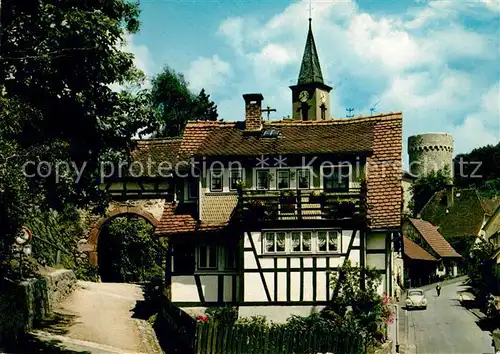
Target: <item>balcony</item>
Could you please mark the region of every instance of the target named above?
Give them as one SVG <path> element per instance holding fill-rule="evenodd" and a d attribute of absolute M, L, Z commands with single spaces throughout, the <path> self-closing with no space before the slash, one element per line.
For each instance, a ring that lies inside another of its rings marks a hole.
<path fill-rule="evenodd" d="M 348 192 L 324 192 L 317 190 L 275 191 L 262 191 L 244 190 L 240 192 L 240 214 L 243 220 L 247 222 L 261 222 L 311 220 L 341 220 L 364 221 L 366 213 L 364 199 L 361 189 L 351 190 Z"/>

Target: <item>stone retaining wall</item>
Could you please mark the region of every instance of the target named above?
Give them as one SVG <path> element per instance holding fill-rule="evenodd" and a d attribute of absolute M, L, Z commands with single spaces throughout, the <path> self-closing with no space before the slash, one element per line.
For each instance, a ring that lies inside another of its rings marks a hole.
<path fill-rule="evenodd" d="M 76 286 L 76 277 L 72 270 L 57 270 L 41 278 L 25 280 L 19 283 L 4 279 L 0 286 L 0 342 L 16 342 L 22 338 L 26 332 L 34 328 L 48 315 L 52 312 L 56 305 L 74 290 Z"/>

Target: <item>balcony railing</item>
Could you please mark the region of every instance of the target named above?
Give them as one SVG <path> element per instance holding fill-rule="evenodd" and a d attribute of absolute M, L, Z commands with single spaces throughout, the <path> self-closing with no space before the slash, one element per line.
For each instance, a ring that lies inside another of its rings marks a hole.
<path fill-rule="evenodd" d="M 350 189 L 349 192 L 324 192 L 317 190 L 273 191 L 264 191 L 244 190 L 240 192 L 240 207 L 241 217 L 247 221 L 261 221 L 300 220 L 363 220 L 366 214 L 364 199 L 361 189 L 354 190 Z"/>

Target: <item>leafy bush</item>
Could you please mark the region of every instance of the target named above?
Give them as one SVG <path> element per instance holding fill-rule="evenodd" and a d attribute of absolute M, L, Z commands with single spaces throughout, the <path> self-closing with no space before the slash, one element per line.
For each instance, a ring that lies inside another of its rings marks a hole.
<path fill-rule="evenodd" d="M 232 325 L 237 321 L 238 317 L 238 313 L 236 309 L 231 307 L 215 307 L 213 308 L 208 308 L 205 312 L 209 319 L 210 320 L 221 323 L 226 324 Z"/>
<path fill-rule="evenodd" d="M 333 277 L 331 285 L 335 293 L 330 304 L 324 309 L 323 314 L 329 319 L 335 323 L 348 326 L 350 328 L 354 328 L 370 342 L 373 344 L 373 340 L 384 341 L 386 324 L 392 321 L 393 313 L 389 306 L 391 299 L 386 296 L 380 296 L 377 291 L 381 278 L 375 269 L 354 267 L 347 261 L 338 272 Z M 363 275 L 365 282 L 365 287 L 361 286 L 361 279 Z"/>
<path fill-rule="evenodd" d="M 134 282 L 148 282 L 155 279 L 162 279 L 164 274 L 163 270 L 158 263 L 160 263 L 163 250 L 160 244 L 153 239 L 153 226 L 140 217 L 130 216 L 126 217 L 118 217 L 112 220 L 105 227 L 101 233 L 98 244 L 99 260 L 99 267 L 100 275 L 103 281 Z"/>
<path fill-rule="evenodd" d="M 75 275 L 78 279 L 86 281 L 90 281 L 94 282 L 97 281 L 98 277 L 98 273 L 97 266 L 92 264 L 91 263 L 87 261 L 83 261 L 74 269 Z"/>

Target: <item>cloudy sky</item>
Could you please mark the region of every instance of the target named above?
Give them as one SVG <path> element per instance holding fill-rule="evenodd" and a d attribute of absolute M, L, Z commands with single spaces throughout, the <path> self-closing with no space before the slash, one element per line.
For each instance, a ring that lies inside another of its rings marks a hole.
<path fill-rule="evenodd" d="M 455 137 L 455 153 L 467 152 L 475 147 L 500 142 L 500 0 L 409 1 L 397 0 L 312 0 L 313 28 L 325 82 L 334 88 L 331 94 L 333 117 L 345 118 L 347 108 L 354 108 L 355 115 L 369 115 L 374 105 L 377 113 L 403 111 L 405 146 L 408 135 L 425 132 L 449 132 Z M 217 105 L 220 117 L 227 121 L 244 119 L 243 93 L 262 92 L 265 104 L 277 109 L 274 120 L 291 114 L 291 92 L 288 86 L 296 83 L 307 33 L 309 1 L 259 0 L 200 0 L 194 1 L 172 0 L 141 0 L 142 29 L 129 41 L 129 48 L 136 56 L 136 64 L 149 75 L 157 74 L 165 64 L 185 74 L 193 92 L 205 88 Z"/>

